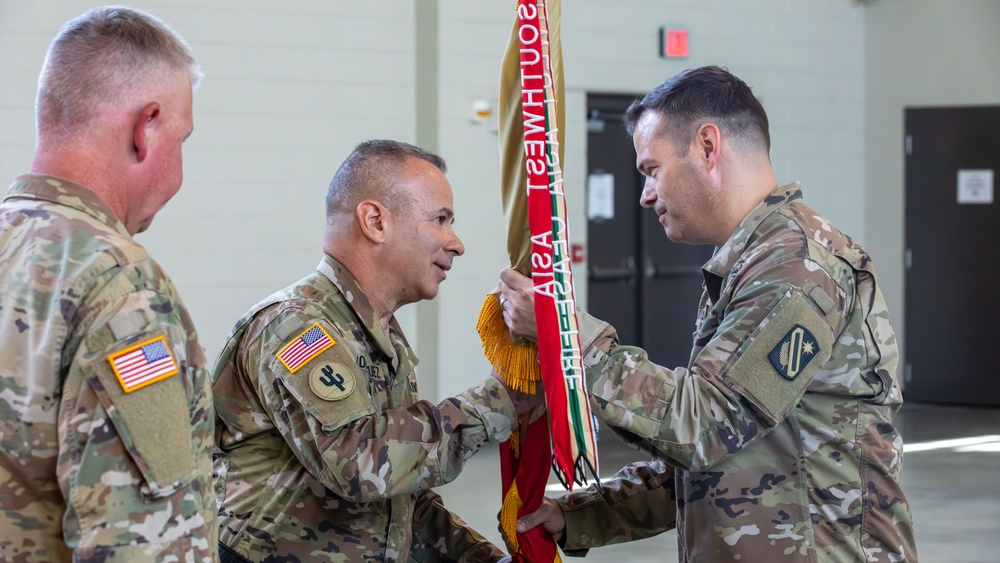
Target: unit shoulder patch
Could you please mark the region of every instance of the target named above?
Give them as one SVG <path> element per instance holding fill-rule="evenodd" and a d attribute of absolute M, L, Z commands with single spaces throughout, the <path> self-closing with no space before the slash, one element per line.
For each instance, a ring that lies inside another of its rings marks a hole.
<path fill-rule="evenodd" d="M 276 356 L 289 371 L 290 373 L 294 373 L 321 353 L 336 344 L 334 340 L 318 322 L 313 324 L 277 352 Z"/>
<path fill-rule="evenodd" d="M 124 392 L 129 393 L 172 376 L 179 373 L 179 368 L 170 350 L 165 337 L 160 335 L 106 356 Z"/>
<path fill-rule="evenodd" d="M 809 330 L 797 323 L 772 350 L 768 356 L 772 365 L 784 377 L 793 381 L 820 351 L 819 343 Z"/>
<path fill-rule="evenodd" d="M 331 362 L 318 365 L 310 372 L 309 381 L 311 390 L 320 398 L 327 401 L 338 401 L 351 395 L 356 387 L 356 379 L 349 366 L 339 362 Z"/>
<path fill-rule="evenodd" d="M 784 418 L 798 402 L 806 389 L 831 356 L 834 342 L 833 333 L 819 309 L 800 289 L 789 287 L 763 321 L 757 324 L 742 342 L 738 357 L 727 370 L 724 376 L 730 383 L 731 387 L 750 402 L 764 418 L 775 424 Z"/>

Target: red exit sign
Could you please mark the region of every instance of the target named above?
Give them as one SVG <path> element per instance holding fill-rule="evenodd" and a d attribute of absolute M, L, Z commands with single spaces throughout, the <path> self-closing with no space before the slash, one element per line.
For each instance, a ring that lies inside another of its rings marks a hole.
<path fill-rule="evenodd" d="M 660 56 L 664 58 L 683 58 L 689 56 L 688 35 L 687 30 L 679 29 L 669 29 L 664 27 L 660 29 Z"/>

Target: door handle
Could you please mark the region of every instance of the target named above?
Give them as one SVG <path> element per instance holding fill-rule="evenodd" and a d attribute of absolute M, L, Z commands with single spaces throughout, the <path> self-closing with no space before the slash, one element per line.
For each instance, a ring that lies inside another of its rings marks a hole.
<path fill-rule="evenodd" d="M 671 278 L 689 276 L 702 276 L 702 271 L 700 267 L 663 267 L 657 266 L 651 258 L 647 256 L 645 259 L 644 270 L 644 276 L 648 279 L 667 278 Z"/>
<path fill-rule="evenodd" d="M 625 258 L 625 263 L 624 267 L 618 268 L 604 268 L 591 264 L 589 267 L 589 279 L 596 281 L 629 280 L 634 282 L 638 272 L 635 263 L 634 257 L 629 256 Z"/>

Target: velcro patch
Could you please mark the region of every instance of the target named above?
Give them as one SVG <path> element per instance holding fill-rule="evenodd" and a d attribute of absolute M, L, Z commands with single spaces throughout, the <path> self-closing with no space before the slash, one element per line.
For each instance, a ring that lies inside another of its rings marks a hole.
<path fill-rule="evenodd" d="M 110 354 L 107 358 L 124 392 L 128 393 L 172 376 L 180 372 L 164 336 L 157 336 L 118 352 Z"/>
<path fill-rule="evenodd" d="M 141 332 L 143 328 L 149 324 L 145 311 L 140 309 L 117 315 L 108 321 L 108 326 L 111 330 L 113 335 L 116 340 L 124 340 L 131 336 Z"/>
<path fill-rule="evenodd" d="M 337 401 L 347 397 L 355 390 L 356 382 L 354 375 L 348 366 L 336 362 L 319 364 L 311 371 L 309 380 L 311 390 L 320 398 L 327 401 Z"/>
<path fill-rule="evenodd" d="M 796 288 L 789 288 L 776 305 L 743 342 L 737 359 L 727 370 L 725 375 L 732 387 L 758 409 L 759 413 L 775 424 L 782 420 L 799 401 L 806 388 L 831 355 L 833 344 L 833 334 L 827 320 L 809 297 Z M 807 353 L 807 342 L 812 343 L 813 353 Z"/>
<path fill-rule="evenodd" d="M 279 351 L 276 356 L 285 366 L 293 374 L 304 365 L 324 351 L 336 344 L 334 340 L 317 322 L 312 325 Z"/>
<path fill-rule="evenodd" d="M 818 342 L 809 330 L 797 323 L 772 350 L 768 356 L 775 369 L 784 377 L 790 380 L 794 380 L 808 364 L 820 351 Z"/>

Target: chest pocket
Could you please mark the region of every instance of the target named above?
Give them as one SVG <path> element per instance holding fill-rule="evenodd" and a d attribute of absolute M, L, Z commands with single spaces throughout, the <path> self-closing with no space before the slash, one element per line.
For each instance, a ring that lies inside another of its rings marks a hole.
<path fill-rule="evenodd" d="M 415 375 L 412 371 L 408 371 L 404 374 L 393 372 L 389 364 L 384 362 L 377 362 L 378 369 L 372 377 L 370 385 L 372 398 L 375 405 L 380 411 L 410 407 L 415 401 L 414 397 L 416 393 L 416 380 Z"/>
<path fill-rule="evenodd" d="M 389 369 L 386 363 L 375 359 L 378 355 L 359 354 L 356 358 L 356 363 L 361 370 L 367 373 L 368 379 L 368 388 L 371 401 L 377 412 L 381 412 L 389 408 L 391 396 L 391 380 Z"/>
<path fill-rule="evenodd" d="M 718 330 L 720 324 L 718 311 L 723 310 L 717 307 L 712 307 L 708 305 L 703 305 L 699 310 L 698 317 L 693 335 L 693 348 L 687 367 L 691 369 L 691 364 L 708 342 L 710 342 Z"/>
<path fill-rule="evenodd" d="M 411 371 L 407 378 L 407 390 L 408 395 L 405 406 L 408 407 L 412 405 L 418 398 L 418 390 L 416 374 Z"/>

